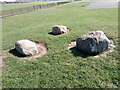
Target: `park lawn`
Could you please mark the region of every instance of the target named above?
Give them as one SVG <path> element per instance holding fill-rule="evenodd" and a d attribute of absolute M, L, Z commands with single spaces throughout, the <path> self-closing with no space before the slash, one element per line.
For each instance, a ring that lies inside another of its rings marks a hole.
<path fill-rule="evenodd" d="M 2 10 L 1 11 L 9 10 L 12 9 L 16 9 L 20 8 L 27 7 L 35 5 L 44 4 L 57 2 L 59 1 L 51 1 L 49 2 L 33 2 L 25 3 L 21 3 L 7 4 L 1 4 L 3 5 L 0 4 L 2 6 Z"/>
<path fill-rule="evenodd" d="M 3 82 L 3 88 L 118 88 L 118 80 L 119 82 L 118 73 L 118 21 L 118 15 L 117 13 L 118 9 L 86 9 L 87 4 L 89 3 L 83 3 L 77 2 L 79 3 L 73 3 L 57 6 L 56 5 L 55 9 L 47 10 L 35 11 L 8 17 L 2 19 L 3 21 L 3 43 L 2 41 L 3 50 L 11 49 L 14 48 L 14 43 L 19 40 L 23 39 L 27 39 L 35 41 L 44 42 L 48 45 L 48 49 L 49 49 L 48 53 L 44 56 L 43 57 L 32 60 L 23 60 L 18 58 L 14 56 L 12 56 L 5 58 L 4 59 L 5 64 L 3 68 L 6 68 L 3 73 L 2 84 Z M 116 47 L 115 51 L 107 55 L 107 57 L 95 58 L 91 56 L 85 55 L 84 54 L 79 56 L 79 55 L 73 53 L 69 50 L 67 49 L 68 45 L 71 40 L 75 40 L 80 36 L 88 33 L 91 31 L 95 31 L 98 30 L 102 30 L 109 38 L 113 39 L 117 47 Z M 65 25 L 70 28 L 70 32 L 67 34 L 62 35 L 58 36 L 54 36 L 47 33 L 51 31 L 51 27 L 55 25 Z"/>

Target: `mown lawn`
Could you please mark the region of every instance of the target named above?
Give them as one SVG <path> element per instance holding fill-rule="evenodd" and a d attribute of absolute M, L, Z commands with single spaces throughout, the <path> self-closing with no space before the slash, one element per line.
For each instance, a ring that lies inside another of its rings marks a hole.
<path fill-rule="evenodd" d="M 2 5 L 2 10 L 0 10 L 1 11 L 9 10 L 12 9 L 16 9 L 20 8 L 27 7 L 35 5 L 44 4 L 57 2 L 59 1 L 51 1 L 49 2 L 33 2 L 25 3 L 21 3 L 7 4 L 1 4 L 3 5 L 0 4 L 1 7 Z"/>
<path fill-rule="evenodd" d="M 87 4 L 89 3 L 83 3 L 77 2 L 79 3 L 72 3 L 64 5 L 56 6 L 55 9 L 50 10 L 46 10 L 36 11 L 31 12 L 17 15 L 8 17 L 2 19 L 3 21 L 3 43 L 2 41 L 3 50 L 14 48 L 14 44 L 17 40 L 26 39 L 32 40 L 35 41 L 45 42 L 48 46 L 49 51 L 48 52 L 45 56 L 32 60 L 26 60 L 18 59 L 17 57 L 13 56 L 8 57 L 4 59 L 5 63 L 4 68 L 6 67 L 2 76 L 3 76 L 3 87 L 6 88 L 66 88 L 103 88 L 118 88 L 118 80 L 119 82 L 118 73 L 118 51 L 117 53 L 118 47 L 118 13 L 117 15 L 118 9 L 86 9 Z M 106 57 L 97 58 L 93 58 L 92 56 L 85 57 L 81 56 L 78 56 L 74 54 L 69 50 L 67 49 L 68 45 L 71 40 L 76 40 L 78 37 L 91 31 L 95 31 L 97 30 L 102 30 L 107 36 L 115 41 L 116 46 L 117 46 L 115 51 L 111 53 Z M 57 24 L 60 25 L 65 25 L 71 29 L 71 31 L 67 34 L 58 36 L 54 36 L 47 33 L 51 31 L 52 26 Z"/>

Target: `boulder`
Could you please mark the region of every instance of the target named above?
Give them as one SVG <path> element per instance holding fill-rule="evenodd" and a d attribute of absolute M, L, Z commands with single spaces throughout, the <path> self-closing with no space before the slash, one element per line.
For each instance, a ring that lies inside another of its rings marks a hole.
<path fill-rule="evenodd" d="M 68 32 L 68 28 L 65 26 L 56 25 L 52 27 L 52 33 L 56 35 L 59 34 L 67 33 Z"/>
<path fill-rule="evenodd" d="M 103 31 L 94 31 L 90 33 L 82 36 L 77 39 L 76 42 L 76 48 L 83 51 L 84 52 L 88 54 L 96 54 L 104 51 L 107 50 L 109 45 L 110 41 L 106 36 Z"/>
<path fill-rule="evenodd" d="M 38 51 L 37 47 L 35 43 L 29 40 L 20 40 L 15 43 L 15 48 L 17 51 L 19 53 L 26 56 L 30 56 L 34 55 L 38 53 Z"/>

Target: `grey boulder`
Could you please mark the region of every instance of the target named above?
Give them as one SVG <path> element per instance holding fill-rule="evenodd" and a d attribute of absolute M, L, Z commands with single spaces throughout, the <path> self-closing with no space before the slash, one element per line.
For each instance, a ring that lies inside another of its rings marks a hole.
<path fill-rule="evenodd" d="M 104 51 L 107 50 L 109 45 L 110 41 L 106 36 L 103 31 L 94 31 L 90 33 L 82 36 L 77 39 L 76 42 L 76 48 L 83 51 L 84 52 L 88 54 L 96 54 Z"/>
<path fill-rule="evenodd" d="M 38 51 L 37 47 L 35 43 L 29 40 L 20 40 L 15 43 L 15 48 L 17 51 L 19 53 L 23 55 L 30 56 L 34 55 L 38 53 Z"/>
<path fill-rule="evenodd" d="M 60 34 L 67 33 L 69 31 L 67 27 L 66 26 L 56 25 L 52 27 L 52 33 L 58 35 L 56 34 Z"/>

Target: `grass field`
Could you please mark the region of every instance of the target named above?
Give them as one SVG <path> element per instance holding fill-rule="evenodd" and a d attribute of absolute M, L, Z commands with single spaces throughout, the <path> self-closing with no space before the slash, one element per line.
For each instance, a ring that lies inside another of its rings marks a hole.
<path fill-rule="evenodd" d="M 51 1 L 49 2 L 35 2 L 25 3 L 21 3 L 9 4 L 1 4 L 3 5 L 0 4 L 2 6 L 2 10 L 0 11 L 3 11 L 13 9 L 19 8 L 32 6 L 35 5 L 44 4 L 57 2 L 59 1 Z"/>
<path fill-rule="evenodd" d="M 119 79 L 118 74 L 118 51 L 117 53 L 118 47 L 118 13 L 117 15 L 118 9 L 86 9 L 87 4 L 89 3 L 83 3 L 77 2 L 79 3 L 72 3 L 64 5 L 56 6 L 55 9 L 49 10 L 34 11 L 32 12 L 21 14 L 9 17 L 3 18 L 3 34 L 3 43 L 2 41 L 3 50 L 14 48 L 14 43 L 19 40 L 23 39 L 27 39 L 35 41 L 45 42 L 48 46 L 49 50 L 47 54 L 44 56 L 40 58 L 32 60 L 26 60 L 18 59 L 17 57 L 13 56 L 8 57 L 4 59 L 6 65 L 4 65 L 3 81 L 2 81 L 4 89 L 5 88 L 66 88 L 103 88 L 117 88 L 119 87 L 118 83 Z M 114 40 L 117 47 L 116 48 L 114 52 L 110 53 L 107 57 L 95 58 L 91 56 L 86 57 L 74 55 L 71 51 L 67 49 L 68 45 L 71 40 L 76 40 L 78 37 L 91 31 L 95 31 L 97 30 L 101 30 L 110 38 Z M 66 34 L 59 36 L 54 36 L 47 33 L 51 31 L 52 26 L 57 24 L 60 25 L 65 25 L 71 29 L 71 31 L 67 34 Z"/>

